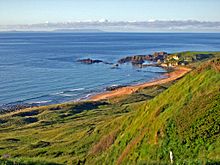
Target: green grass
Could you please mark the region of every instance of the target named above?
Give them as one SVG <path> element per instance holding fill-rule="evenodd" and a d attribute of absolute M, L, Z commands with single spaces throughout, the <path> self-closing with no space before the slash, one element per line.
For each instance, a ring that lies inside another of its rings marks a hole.
<path fill-rule="evenodd" d="M 136 111 L 134 107 L 138 107 L 142 104 L 141 102 L 130 105 L 129 103 L 111 104 L 104 102 L 83 102 L 81 103 L 75 103 L 54 105 L 36 108 L 31 108 L 19 111 L 1 115 L 0 118 L 1 123 L 0 128 L 0 156 L 8 155 L 10 161 L 16 161 L 25 162 L 25 160 L 31 161 L 33 157 L 46 162 L 67 163 L 76 163 L 84 160 L 87 155 L 92 154 L 93 151 L 100 152 L 94 148 L 102 138 L 112 134 L 117 135 L 118 126 L 131 115 Z"/>
<path fill-rule="evenodd" d="M 115 99 L 108 102 L 91 102 L 73 103 L 48 106 L 36 108 L 31 108 L 24 110 L 1 115 L 0 118 L 1 123 L 0 128 L 0 155 L 9 155 L 12 159 L 16 158 L 31 159 L 30 157 L 38 157 L 44 160 L 61 163 L 76 163 L 83 160 L 88 155 L 93 155 L 92 152 L 99 153 L 99 146 L 102 146 L 102 143 L 107 143 L 108 145 L 100 149 L 101 153 L 109 146 L 108 142 L 108 135 L 114 140 L 113 134 L 115 137 L 119 132 L 121 123 L 131 117 L 139 106 L 146 102 L 147 99 L 151 99 L 166 89 L 173 83 L 169 83 L 162 86 L 156 86 L 152 88 L 147 88 L 139 91 L 132 95 Z"/>
<path fill-rule="evenodd" d="M 139 110 L 133 118 L 131 123 L 125 123 L 126 127 L 125 131 L 116 139 L 116 143 L 112 146 L 111 150 L 105 153 L 106 160 L 116 163 L 132 164 L 136 162 L 156 162 L 169 163 L 169 150 L 173 151 L 176 162 L 181 164 L 185 161 L 190 161 L 194 160 L 195 162 L 212 161 L 220 161 L 219 153 L 220 130 L 219 126 L 220 122 L 220 96 L 219 92 L 220 88 L 220 76 L 219 71 L 216 70 L 216 64 L 219 68 L 219 61 L 215 61 L 215 62 L 203 65 L 183 78 L 173 85 L 167 90 L 150 101 L 143 106 Z"/>
<path fill-rule="evenodd" d="M 131 95 L 116 98 L 102 102 L 90 102 L 72 103 L 46 106 L 44 107 L 32 108 L 0 115 L 0 164 L 11 164 L 15 163 L 24 164 L 50 164 L 54 163 L 63 164 L 142 164 L 169 164 L 169 151 L 172 150 L 174 155 L 174 160 L 176 164 L 216 164 L 220 162 L 220 103 L 220 76 L 219 71 L 220 63 L 218 58 L 210 62 L 204 61 L 191 64 L 190 67 L 197 68 L 181 79 L 174 82 L 141 90 Z M 214 57 L 219 57 L 216 52 Z M 191 53 L 185 52 L 186 55 Z"/>

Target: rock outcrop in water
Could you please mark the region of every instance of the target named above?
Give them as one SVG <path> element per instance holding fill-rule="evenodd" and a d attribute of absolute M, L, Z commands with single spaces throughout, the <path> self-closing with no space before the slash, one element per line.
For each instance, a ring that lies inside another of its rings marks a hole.
<path fill-rule="evenodd" d="M 97 63 L 101 63 L 104 61 L 100 60 L 95 60 L 89 58 L 85 59 L 81 59 L 76 61 L 86 64 L 92 64 Z"/>
<path fill-rule="evenodd" d="M 157 62 L 155 61 L 161 60 L 163 61 L 167 56 L 168 54 L 165 52 L 156 52 L 152 55 L 140 55 L 128 56 L 119 60 L 118 61 L 119 64 L 128 63 L 126 62 L 131 62 L 133 64 L 142 64 L 146 61 L 152 61 Z"/>
<path fill-rule="evenodd" d="M 146 59 L 146 55 L 137 55 L 133 56 L 128 56 L 119 60 L 118 61 L 119 64 L 128 63 L 126 62 L 131 62 L 133 64 L 143 64 Z"/>

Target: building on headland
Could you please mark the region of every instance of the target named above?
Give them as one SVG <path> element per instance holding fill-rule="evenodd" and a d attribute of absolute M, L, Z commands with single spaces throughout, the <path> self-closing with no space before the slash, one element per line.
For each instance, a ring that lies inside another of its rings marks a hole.
<path fill-rule="evenodd" d="M 174 55 L 169 54 L 165 56 L 163 62 L 159 64 L 161 64 L 161 66 L 167 67 L 171 67 L 178 66 L 180 61 L 180 59 L 179 55 L 173 54 Z"/>
<path fill-rule="evenodd" d="M 175 55 L 173 55 L 172 58 L 176 60 L 179 60 L 179 56 Z"/>
<path fill-rule="evenodd" d="M 170 67 L 177 66 L 178 66 L 178 61 L 172 61 L 168 63 Z"/>
<path fill-rule="evenodd" d="M 170 60 L 174 59 L 175 60 L 179 60 L 179 56 L 177 55 L 170 55 L 166 57 L 166 60 Z"/>
<path fill-rule="evenodd" d="M 184 66 L 190 63 L 195 61 L 200 60 L 206 59 L 212 57 L 212 54 L 194 54 L 196 55 L 189 54 L 183 55 L 180 53 L 173 54 L 169 54 L 166 52 L 155 52 L 152 56 L 151 61 L 157 62 L 157 65 L 164 67 L 174 67 L 179 65 Z"/>
<path fill-rule="evenodd" d="M 210 56 L 210 55 L 203 56 L 199 54 L 198 56 L 198 54 L 195 56 L 188 56 L 184 55 L 184 56 L 180 53 L 173 54 L 169 54 L 166 52 L 156 52 L 151 55 L 142 55 L 128 56 L 119 60 L 118 63 L 121 64 L 128 62 L 132 63 L 132 65 L 139 66 L 139 67 L 148 66 L 155 66 L 170 67 L 174 67 L 180 65 L 184 66 L 198 59 L 206 58 Z M 145 61 L 151 61 L 151 64 L 145 64 Z"/>

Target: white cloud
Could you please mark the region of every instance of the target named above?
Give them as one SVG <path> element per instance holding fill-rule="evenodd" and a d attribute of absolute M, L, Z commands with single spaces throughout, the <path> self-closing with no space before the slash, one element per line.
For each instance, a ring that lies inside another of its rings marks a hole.
<path fill-rule="evenodd" d="M 105 19 L 101 19 L 97 21 L 90 20 L 73 22 L 70 21 L 62 23 L 50 23 L 48 22 L 40 24 L 24 25 L 8 25 L 0 26 L 0 30 L 45 30 L 66 29 L 96 29 L 114 31 L 122 31 L 127 29 L 129 31 L 207 31 L 213 32 L 217 31 L 220 32 L 220 22 L 208 22 L 192 20 L 182 20 L 184 21 L 176 20 L 153 20 L 151 19 L 147 21 L 124 21 L 112 22 Z"/>

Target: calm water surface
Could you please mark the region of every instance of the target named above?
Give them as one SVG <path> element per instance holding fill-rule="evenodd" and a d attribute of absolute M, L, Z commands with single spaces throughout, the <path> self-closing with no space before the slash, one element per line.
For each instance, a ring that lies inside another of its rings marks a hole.
<path fill-rule="evenodd" d="M 180 51 L 184 51 L 188 50 L 195 51 L 220 51 L 220 34 L 213 33 L 209 34 L 191 33 L 111 33 L 0 33 L 0 105 L 7 104 L 30 103 L 36 103 L 47 104 L 58 103 L 87 97 L 91 94 L 103 91 L 107 86 L 116 85 L 121 85 L 134 84 L 152 80 L 161 76 L 164 70 L 158 67 L 136 68 L 126 64 L 120 66 L 120 69 L 111 69 L 111 65 L 101 64 L 86 65 L 77 62 L 78 59 L 89 58 L 98 59 L 114 63 L 120 58 L 128 55 L 153 53 L 155 51 L 166 51 L 170 53 Z"/>

